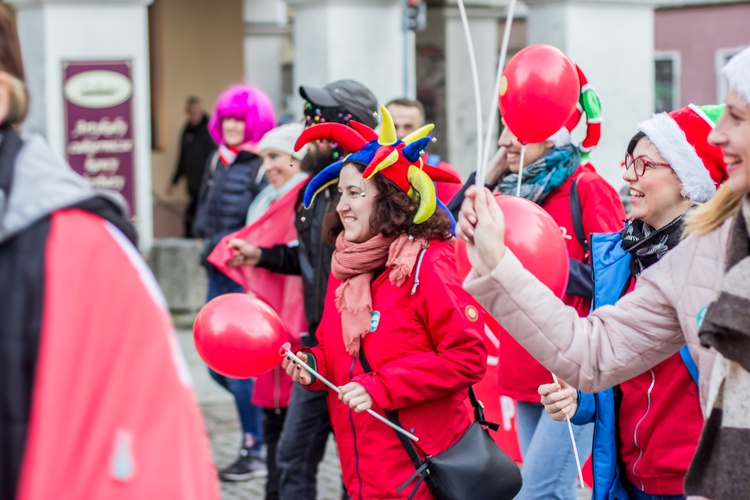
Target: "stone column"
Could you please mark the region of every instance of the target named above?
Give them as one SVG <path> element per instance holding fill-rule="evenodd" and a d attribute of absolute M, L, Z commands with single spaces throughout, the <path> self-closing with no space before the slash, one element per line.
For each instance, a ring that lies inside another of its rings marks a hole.
<path fill-rule="evenodd" d="M 132 65 L 132 122 L 134 149 L 134 202 L 137 213 L 136 224 L 139 230 L 141 250 L 149 250 L 152 244 L 153 232 L 151 188 L 149 58 L 147 8 L 154 0 L 7 0 L 15 9 L 22 52 L 31 101 L 29 116 L 24 127 L 26 132 L 42 134 L 61 157 L 65 157 L 64 105 L 63 100 L 63 61 L 131 60 Z"/>
<path fill-rule="evenodd" d="M 546 43 L 558 47 L 583 69 L 590 83 L 600 93 L 603 110 L 602 140 L 592 155 L 592 160 L 601 174 L 615 186 L 622 186 L 620 163 L 623 159 L 628 140 L 637 132 L 637 123 L 650 117 L 654 108 L 654 6 L 658 3 L 653 0 L 524 0 L 528 7 L 528 44 Z"/>
<path fill-rule="evenodd" d="M 265 91 L 272 100 L 278 113 L 284 110 L 285 106 L 283 91 L 282 68 L 285 57 L 285 49 L 290 29 L 287 24 L 287 7 L 286 2 L 279 0 L 244 0 L 244 11 L 245 31 L 244 46 L 245 80 Z"/>
<path fill-rule="evenodd" d="M 332 81 L 347 78 L 358 80 L 372 90 L 381 103 L 405 94 L 414 95 L 413 37 L 410 33 L 404 34 L 402 22 L 403 6 L 402 0 L 286 0 L 294 9 L 294 93 L 300 84 L 321 86 Z M 407 75 L 410 88 L 405 92 L 405 79 Z M 411 46 L 404 51 L 404 37 Z M 301 102 L 298 98 L 295 110 L 301 109 Z"/>

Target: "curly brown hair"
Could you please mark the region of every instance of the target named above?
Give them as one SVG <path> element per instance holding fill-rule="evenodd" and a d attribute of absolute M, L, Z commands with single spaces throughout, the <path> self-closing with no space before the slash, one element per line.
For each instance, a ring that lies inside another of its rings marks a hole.
<path fill-rule="evenodd" d="M 374 175 L 372 178 L 378 191 L 370 221 L 370 227 L 372 234 L 381 234 L 387 237 L 397 236 L 401 234 L 408 234 L 416 238 L 448 240 L 453 237 L 451 230 L 452 222 L 449 216 L 439 209 L 424 223 L 417 225 L 412 222 L 419 204 L 419 199 L 412 200 L 398 187 L 383 175 Z M 336 210 L 330 210 L 326 216 L 323 227 L 323 234 L 327 243 L 334 247 L 339 234 L 343 229 L 343 225 Z M 361 174 L 367 166 L 352 161 L 343 165 L 354 165 Z M 334 208 L 338 202 L 337 197 L 334 201 Z"/>

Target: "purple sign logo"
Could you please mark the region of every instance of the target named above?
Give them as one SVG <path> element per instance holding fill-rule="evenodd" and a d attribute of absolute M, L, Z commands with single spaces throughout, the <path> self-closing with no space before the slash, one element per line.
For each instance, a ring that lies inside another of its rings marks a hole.
<path fill-rule="evenodd" d="M 93 187 L 109 189 L 120 193 L 128 203 L 134 216 L 136 209 L 134 202 L 134 139 L 132 127 L 133 117 L 132 107 L 133 85 L 131 74 L 131 60 L 117 61 L 63 62 L 63 91 L 65 114 L 66 153 L 67 159 L 72 168 L 86 179 Z"/>

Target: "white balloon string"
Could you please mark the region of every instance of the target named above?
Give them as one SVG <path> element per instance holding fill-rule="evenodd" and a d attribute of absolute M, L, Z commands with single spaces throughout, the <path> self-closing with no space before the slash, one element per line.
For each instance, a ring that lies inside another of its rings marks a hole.
<path fill-rule="evenodd" d="M 486 182 L 486 172 L 488 165 L 491 149 L 495 141 L 493 141 L 493 134 L 498 113 L 498 99 L 501 81 L 506 59 L 515 7 L 516 0 L 511 0 L 508 7 L 499 60 L 495 83 L 490 105 L 490 111 L 484 145 L 484 151 L 479 168 L 476 175 L 476 185 L 482 187 Z"/>
<path fill-rule="evenodd" d="M 288 349 L 287 348 L 285 354 L 307 370 L 319 380 L 338 394 L 341 390 L 321 375 Z M 419 440 L 418 437 L 402 428 L 392 423 L 377 413 L 370 409 L 366 411 L 374 417 L 415 442 Z"/>
<path fill-rule="evenodd" d="M 479 80 L 477 66 L 470 30 L 463 0 L 458 0 L 458 6 L 468 49 L 474 90 L 474 96 L 476 112 L 477 130 L 477 173 L 482 167 L 482 139 L 483 133 L 481 109 L 481 99 L 479 85 Z"/>
<path fill-rule="evenodd" d="M 585 485 L 582 473 L 582 469 L 579 457 L 576 443 L 571 423 L 568 415 L 566 413 L 566 420 L 573 449 L 578 472 L 579 479 L 581 488 L 585 488 Z M 555 384 L 559 383 L 556 376 L 553 372 L 552 374 Z"/>
<path fill-rule="evenodd" d="M 516 196 L 520 197 L 521 195 L 522 178 L 526 148 L 526 144 L 523 144 L 521 149 L 519 163 L 519 167 L 517 187 L 517 191 Z"/>

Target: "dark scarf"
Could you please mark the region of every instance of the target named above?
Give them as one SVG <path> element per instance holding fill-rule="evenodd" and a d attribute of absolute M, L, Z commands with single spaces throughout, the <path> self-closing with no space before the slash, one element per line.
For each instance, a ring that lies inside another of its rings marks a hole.
<path fill-rule="evenodd" d="M 725 266 L 726 270 L 717 299 L 708 306 L 699 329 L 699 339 L 704 346 L 714 348 L 722 355 L 717 357 L 712 374 L 709 392 L 710 414 L 704 426 L 700 441 L 686 478 L 685 488 L 687 494 L 704 496 L 717 500 L 726 499 L 747 498 L 750 491 L 750 475 L 747 470 L 750 459 L 750 207 L 750 198 L 746 194 L 740 211 L 734 220 L 728 240 Z"/>
<path fill-rule="evenodd" d="M 651 226 L 639 219 L 634 219 L 622 232 L 622 248 L 631 254 L 631 271 L 637 279 L 645 269 L 655 263 L 667 252 L 679 243 L 685 214 L 682 214 L 664 226 L 656 230 Z"/>
<path fill-rule="evenodd" d="M 578 149 L 573 144 L 561 147 L 553 148 L 540 158 L 523 169 L 520 196 L 538 204 L 542 203 L 547 196 L 555 189 L 561 186 L 575 171 L 578 167 L 580 156 Z M 502 179 L 498 189 L 505 195 L 516 195 L 518 179 L 518 173 L 511 173 Z"/>

